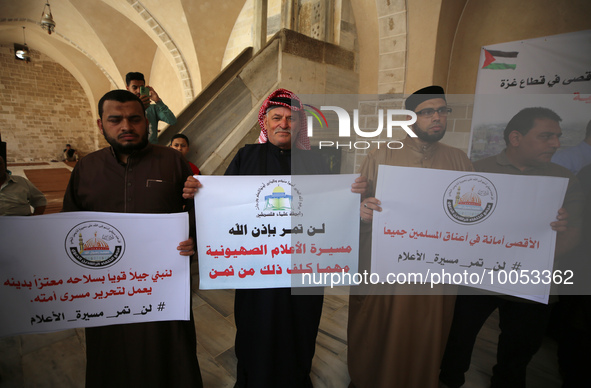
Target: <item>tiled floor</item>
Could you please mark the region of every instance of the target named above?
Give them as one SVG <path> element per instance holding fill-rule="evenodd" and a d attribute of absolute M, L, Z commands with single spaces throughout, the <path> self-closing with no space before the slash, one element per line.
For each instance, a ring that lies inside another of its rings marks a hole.
<path fill-rule="evenodd" d="M 0 387 L 30 388 L 45 387 L 84 387 L 84 330 L 69 330 L 55 333 L 0 338 Z M 236 362 L 233 345 L 235 330 L 233 315 L 233 290 L 202 291 L 195 288 L 192 295 L 198 345 L 198 356 L 206 388 L 233 387 Z M 315 388 L 346 388 L 349 382 L 346 364 L 346 329 L 348 305 L 348 297 L 327 291 L 318 337 L 315 357 L 313 363 L 312 378 Z M 491 369 L 495 362 L 496 344 L 498 333 L 498 315 L 493 314 L 479 335 L 472 359 L 472 365 L 467 377 L 466 388 L 487 388 Z M 530 365 L 528 371 L 528 388 L 559 388 L 560 384 L 556 363 L 556 343 L 548 338 Z M 11 168 L 15 175 L 23 175 L 21 166 Z M 197 274 L 193 274 L 194 285 L 198 284 Z M 53 163 L 46 168 L 56 168 Z"/>
<path fill-rule="evenodd" d="M 64 387 L 83 387 L 85 362 L 83 330 L 70 330 L 62 332 L 19 336 L 0 339 L 0 387 Z M 235 330 L 233 318 L 233 290 L 202 291 L 195 289 L 192 296 L 198 343 L 198 356 L 205 386 L 209 388 L 234 387 L 236 362 L 233 345 Z M 346 388 L 349 382 L 346 364 L 346 329 L 348 302 L 346 296 L 326 294 L 313 366 L 312 377 L 315 388 Z M 498 317 L 495 313 L 488 321 L 479 335 L 465 386 L 469 388 L 486 388 L 490 377 L 490 371 L 495 361 Z M 556 344 L 548 338 L 528 368 L 528 387 L 543 388 L 556 388 L 561 386 L 555 361 Z"/>

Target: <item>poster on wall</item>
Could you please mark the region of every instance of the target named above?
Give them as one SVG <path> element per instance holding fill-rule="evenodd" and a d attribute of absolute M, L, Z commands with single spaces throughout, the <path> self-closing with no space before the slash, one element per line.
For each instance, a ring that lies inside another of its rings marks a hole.
<path fill-rule="evenodd" d="M 475 95 L 469 154 L 470 158 L 475 161 L 497 154 L 505 148 L 503 131 L 510 119 L 521 110 L 528 107 L 544 107 L 552 109 L 562 118 L 561 126 L 563 133 L 561 141 L 563 147 L 575 145 L 584 138 L 585 128 L 591 117 L 591 49 L 591 30 L 485 46 L 481 50 Z"/>

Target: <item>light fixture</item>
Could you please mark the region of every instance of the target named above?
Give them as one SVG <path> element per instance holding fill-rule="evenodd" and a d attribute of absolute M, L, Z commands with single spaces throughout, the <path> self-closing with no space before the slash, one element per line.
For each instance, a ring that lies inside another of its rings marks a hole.
<path fill-rule="evenodd" d="M 20 60 L 24 60 L 25 62 L 29 62 L 30 60 L 30 54 L 29 49 L 26 43 L 25 31 L 25 27 L 23 25 L 23 33 L 24 45 L 16 44 L 17 43 L 14 44 L 15 52 L 15 57 Z"/>
<path fill-rule="evenodd" d="M 49 2 L 47 2 L 44 7 L 44 9 L 42 13 L 41 25 L 44 30 L 47 30 L 48 34 L 50 34 L 54 31 L 56 24 L 54 20 L 53 19 L 51 11 Z"/>

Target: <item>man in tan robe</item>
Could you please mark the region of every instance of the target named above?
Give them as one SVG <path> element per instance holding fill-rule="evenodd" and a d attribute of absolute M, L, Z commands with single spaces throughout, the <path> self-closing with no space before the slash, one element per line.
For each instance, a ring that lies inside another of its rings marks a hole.
<path fill-rule="evenodd" d="M 351 380 L 350 388 L 424 388 L 437 387 L 440 364 L 452 319 L 455 295 L 366 295 L 350 295 L 348 330 L 348 367 Z M 429 86 L 414 93 L 405 101 L 405 109 L 417 112 L 417 122 L 412 126 L 417 138 L 409 137 L 402 140 L 403 148 L 396 150 L 380 148 L 370 153 L 361 168 L 360 174 L 367 179 L 368 187 L 361 203 L 360 272 L 367 268 L 371 255 L 371 222 L 374 210 L 381 211 L 379 200 L 374 197 L 379 164 L 463 171 L 473 171 L 472 165 L 464 152 L 439 142 L 445 133 L 447 116 L 451 111 L 447 106 L 443 89 L 438 86 Z M 406 286 L 404 293 L 415 293 L 409 288 L 422 286 Z"/>

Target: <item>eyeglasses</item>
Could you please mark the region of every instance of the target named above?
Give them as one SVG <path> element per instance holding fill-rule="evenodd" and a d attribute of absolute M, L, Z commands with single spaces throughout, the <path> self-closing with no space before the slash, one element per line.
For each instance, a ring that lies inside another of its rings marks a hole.
<path fill-rule="evenodd" d="M 428 108 L 416 112 L 417 115 L 422 117 L 425 118 L 429 118 L 431 117 L 437 112 L 439 116 L 446 116 L 450 113 L 452 112 L 452 108 L 446 107 L 442 107 L 438 109 Z"/>

